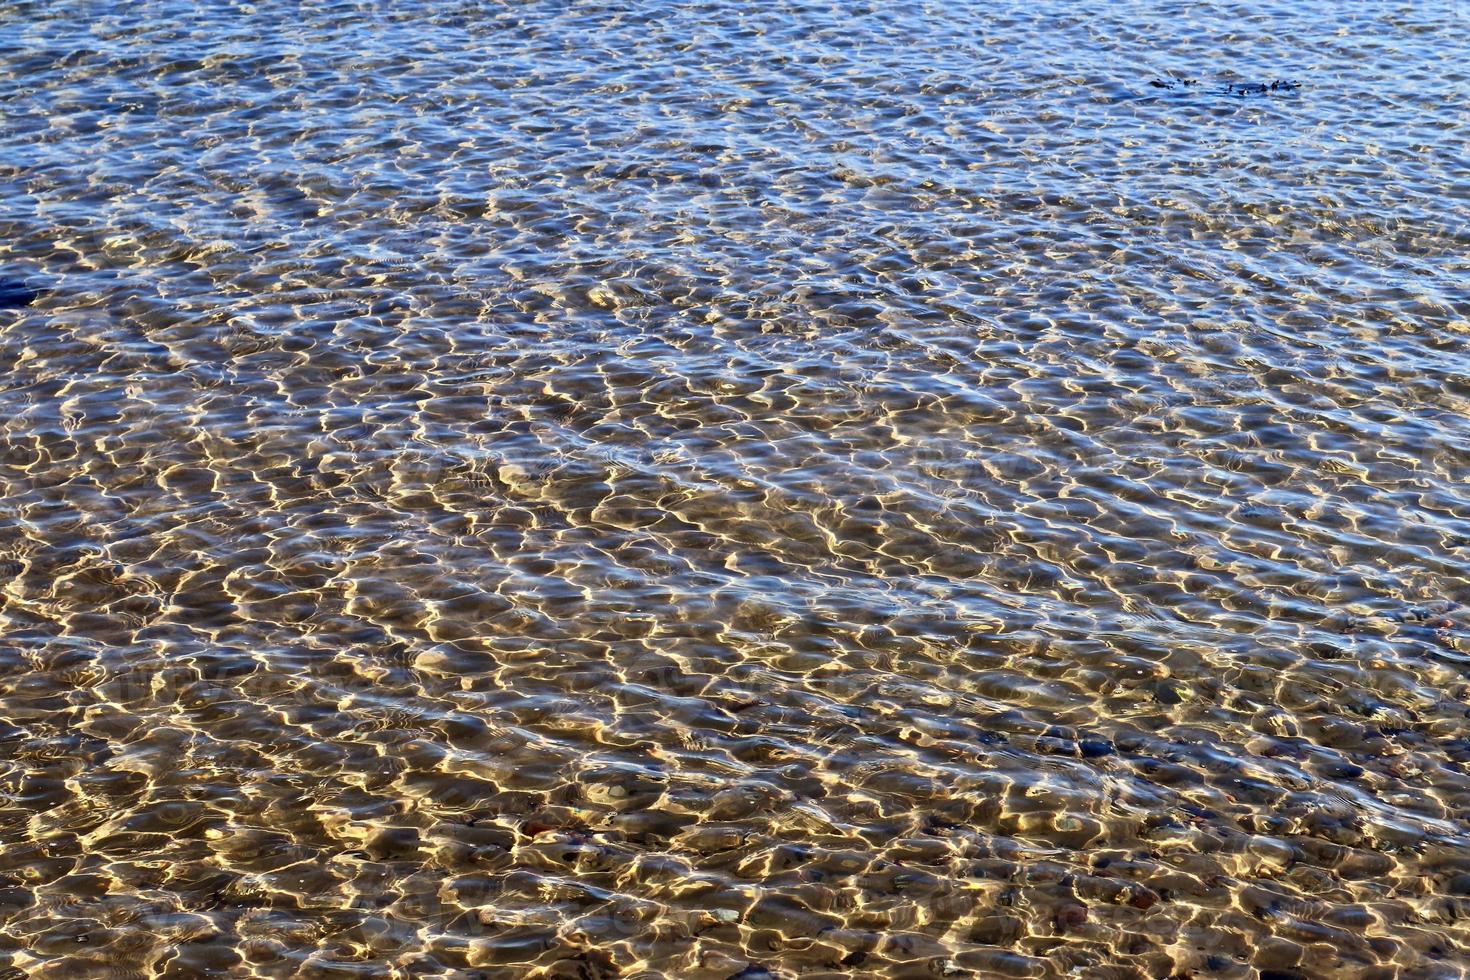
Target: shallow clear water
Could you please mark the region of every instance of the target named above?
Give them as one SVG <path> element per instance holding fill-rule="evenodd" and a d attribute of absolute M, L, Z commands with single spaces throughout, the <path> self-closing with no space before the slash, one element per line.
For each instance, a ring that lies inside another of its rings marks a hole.
<path fill-rule="evenodd" d="M 12 977 L 1267 977 L 1459 978 L 1470 968 L 1470 306 L 1466 8 L 1458 3 L 861 3 L 1 2 L 0 329 L 0 954 Z"/>

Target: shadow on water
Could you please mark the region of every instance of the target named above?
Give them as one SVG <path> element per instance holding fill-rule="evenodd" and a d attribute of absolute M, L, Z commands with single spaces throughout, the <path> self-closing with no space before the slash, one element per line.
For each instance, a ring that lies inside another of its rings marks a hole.
<path fill-rule="evenodd" d="M 40 295 L 38 291 L 22 281 L 8 278 L 0 278 L 0 309 L 18 309 L 32 305 Z"/>

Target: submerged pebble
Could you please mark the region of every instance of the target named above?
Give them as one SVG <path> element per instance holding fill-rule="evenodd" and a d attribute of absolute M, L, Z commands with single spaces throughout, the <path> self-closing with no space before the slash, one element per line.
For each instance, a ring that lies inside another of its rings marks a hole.
<path fill-rule="evenodd" d="M 1061 907 L 1056 914 L 1056 923 L 1059 930 L 1063 932 L 1079 927 L 1088 920 L 1088 912 L 1085 906 L 1078 904 L 1069 904 Z"/>

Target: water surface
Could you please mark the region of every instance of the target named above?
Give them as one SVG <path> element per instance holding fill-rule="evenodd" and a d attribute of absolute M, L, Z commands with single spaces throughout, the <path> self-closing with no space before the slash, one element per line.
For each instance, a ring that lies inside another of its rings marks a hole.
<path fill-rule="evenodd" d="M 997 977 L 1444 978 L 1470 967 L 1470 359 L 1467 17 L 1459 3 L 806 3 L 0 1 L 0 268 L 6 281 L 0 319 L 0 958 L 11 977 L 550 978 Z"/>

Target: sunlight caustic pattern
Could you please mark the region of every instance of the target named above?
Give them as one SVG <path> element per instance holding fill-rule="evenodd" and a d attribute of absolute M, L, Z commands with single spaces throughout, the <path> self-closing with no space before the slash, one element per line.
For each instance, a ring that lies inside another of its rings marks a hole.
<path fill-rule="evenodd" d="M 353 2 L 3 1 L 0 360 L 0 969 L 5 977 L 538 978 L 1015 977 L 1434 978 L 1463 976 L 1470 961 L 1470 388 L 1464 19 L 1455 3 L 991 3 Z"/>

